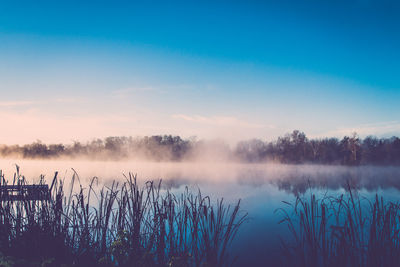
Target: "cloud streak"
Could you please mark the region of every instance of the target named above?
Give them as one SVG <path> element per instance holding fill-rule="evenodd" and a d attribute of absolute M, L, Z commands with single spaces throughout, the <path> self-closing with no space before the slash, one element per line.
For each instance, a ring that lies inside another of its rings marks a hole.
<path fill-rule="evenodd" d="M 112 96 L 116 98 L 122 98 L 130 96 L 138 93 L 155 92 L 163 92 L 162 90 L 156 87 L 152 86 L 140 86 L 136 87 L 132 87 L 124 88 L 112 91 Z"/>
<path fill-rule="evenodd" d="M 13 107 L 24 106 L 28 106 L 33 105 L 38 103 L 34 101 L 0 101 L 0 107 Z"/>
<path fill-rule="evenodd" d="M 347 135 L 347 136 L 354 132 L 358 134 L 363 137 L 370 135 L 386 136 L 395 135 L 399 135 L 400 131 L 400 121 L 386 121 L 388 122 L 383 122 L 357 125 L 353 127 L 341 127 L 335 130 L 324 133 L 323 136 L 334 136 L 341 137 Z"/>
<path fill-rule="evenodd" d="M 38 140 L 51 143 L 69 143 L 74 140 L 78 140 L 85 141 L 93 138 L 118 135 L 128 135 L 135 132 L 136 117 L 126 117 L 112 114 L 108 115 L 92 115 L 88 114 L 77 116 L 62 114 L 51 114 L 42 112 L 38 110 L 29 110 L 20 112 L 0 112 L 0 123 L 7 125 L 2 130 L 2 136 L 0 143 L 11 144 L 20 144 L 29 143 Z M 126 124 L 131 127 L 126 128 Z"/>
<path fill-rule="evenodd" d="M 257 129 L 268 128 L 274 128 L 274 126 L 272 125 L 268 125 L 255 123 L 251 123 L 244 120 L 241 120 L 235 117 L 229 116 L 207 116 L 193 115 L 193 116 L 182 114 L 173 114 L 172 118 L 200 124 L 205 124 L 224 127 L 225 126 L 231 126 L 249 128 Z"/>

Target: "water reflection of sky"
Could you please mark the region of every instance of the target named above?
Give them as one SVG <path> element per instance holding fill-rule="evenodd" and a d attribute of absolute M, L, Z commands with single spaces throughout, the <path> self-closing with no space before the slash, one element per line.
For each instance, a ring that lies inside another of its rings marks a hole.
<path fill-rule="evenodd" d="M 242 212 L 248 212 L 249 220 L 243 225 L 232 245 L 231 253 L 238 255 L 236 265 L 259 266 L 279 266 L 281 257 L 280 238 L 287 238 L 287 225 L 277 223 L 282 218 L 282 214 L 274 212 L 279 208 L 285 207 L 282 201 L 293 202 L 297 195 L 309 194 L 310 190 L 320 196 L 326 194 L 335 196 L 345 193 L 348 185 L 358 189 L 361 196 L 371 199 L 377 193 L 387 200 L 399 201 L 400 177 L 400 167 L 373 167 L 369 166 L 359 167 L 323 166 L 301 165 L 303 166 L 244 164 L 172 163 L 122 162 L 34 161 L 20 161 L 0 160 L 0 167 L 5 173 L 7 177 L 11 177 L 15 169 L 14 163 L 18 163 L 23 174 L 32 181 L 38 181 L 39 174 L 45 174 L 48 182 L 52 178 L 56 170 L 60 172 L 60 176 L 68 179 L 72 174 L 71 167 L 79 173 L 83 185 L 94 176 L 99 177 L 100 183 L 108 183 L 115 178 L 120 181 L 124 179 L 122 173 L 133 171 L 137 174 L 140 182 L 163 179 L 164 189 L 168 189 L 174 192 L 181 192 L 187 185 L 191 191 L 196 191 L 200 188 L 203 195 L 209 195 L 213 201 L 223 198 L 226 203 L 232 204 L 241 199 Z"/>

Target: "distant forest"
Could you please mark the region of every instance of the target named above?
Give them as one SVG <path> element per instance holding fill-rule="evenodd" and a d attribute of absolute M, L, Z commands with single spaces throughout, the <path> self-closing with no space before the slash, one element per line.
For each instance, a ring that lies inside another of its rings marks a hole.
<path fill-rule="evenodd" d="M 157 161 L 177 161 L 194 160 L 202 157 L 206 159 L 222 159 L 234 161 L 254 163 L 275 162 L 290 164 L 304 164 L 308 163 L 319 164 L 346 165 L 400 165 L 400 138 L 396 137 L 386 138 L 380 138 L 369 136 L 361 140 L 356 133 L 350 136 L 346 136 L 341 139 L 335 138 L 328 138 L 308 139 L 303 132 L 296 130 L 291 133 L 285 135 L 274 141 L 265 141 L 258 139 L 253 139 L 239 142 L 233 149 L 222 141 L 215 140 L 211 141 L 198 140 L 194 138 L 184 139 L 178 136 L 165 135 L 161 136 L 131 137 L 108 137 L 104 139 L 96 139 L 86 143 L 75 142 L 69 145 L 57 144 L 45 144 L 39 141 L 22 146 L 16 145 L 11 146 L 5 145 L 0 145 L 0 155 L 4 158 L 11 158 L 16 157 L 30 159 L 68 158 L 80 157 L 99 160 L 118 160 L 134 158 Z M 212 157 L 214 153 L 218 157 Z"/>

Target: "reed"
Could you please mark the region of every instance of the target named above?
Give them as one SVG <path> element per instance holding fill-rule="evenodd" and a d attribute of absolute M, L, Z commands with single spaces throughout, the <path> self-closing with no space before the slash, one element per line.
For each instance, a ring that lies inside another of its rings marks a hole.
<path fill-rule="evenodd" d="M 240 200 L 233 206 L 227 205 L 221 200 L 213 204 L 208 196 L 202 196 L 200 190 L 195 194 L 187 188 L 180 194 L 174 194 L 161 188 L 161 183 L 151 181 L 139 186 L 135 175 L 129 174 L 122 183 L 114 182 L 109 186 L 99 186 L 97 178 L 93 178 L 88 187 L 84 189 L 78 175 L 75 171 L 69 186 L 65 186 L 66 181 L 55 177 L 51 190 L 51 197 L 46 201 L 23 200 L 25 201 L 3 200 L 0 204 L 0 248 L 3 258 L 23 259 L 33 264 L 51 266 L 134 266 L 229 266 L 233 259 L 228 253 L 230 245 L 242 223 L 246 220 L 247 214 L 240 213 Z M 12 184 L 25 184 L 26 180 L 19 172 L 18 167 Z M 0 175 L 4 186 L 6 182 L 4 175 Z"/>
<path fill-rule="evenodd" d="M 363 198 L 349 186 L 346 194 L 337 197 L 325 196 L 318 199 L 311 192 L 309 198 L 298 196 L 294 204 L 285 202 L 288 208 L 278 209 L 284 215 L 280 223 L 286 223 L 291 234 L 290 240 L 282 241 L 287 266 L 333 266 L 378 266 L 400 266 L 400 203 L 386 202 L 377 194 L 373 200 Z"/>

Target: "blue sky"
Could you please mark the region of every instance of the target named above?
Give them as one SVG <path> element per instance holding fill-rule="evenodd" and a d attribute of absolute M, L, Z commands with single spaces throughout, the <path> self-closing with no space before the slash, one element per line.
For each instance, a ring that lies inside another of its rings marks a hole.
<path fill-rule="evenodd" d="M 166 2 L 150 1 L 143 3 L 126 1 L 0 1 L 0 119 L 3 125 L 9 125 L 3 133 L 3 142 L 12 143 L 30 142 L 39 139 L 49 142 L 66 142 L 115 135 L 177 134 L 187 137 L 195 135 L 201 138 L 226 138 L 230 142 L 253 137 L 272 139 L 294 129 L 304 130 L 309 136 L 343 136 L 357 130 L 362 136 L 369 134 L 381 136 L 400 135 L 400 30 L 400 5 L 394 1 L 360 1 L 201 1 Z"/>

